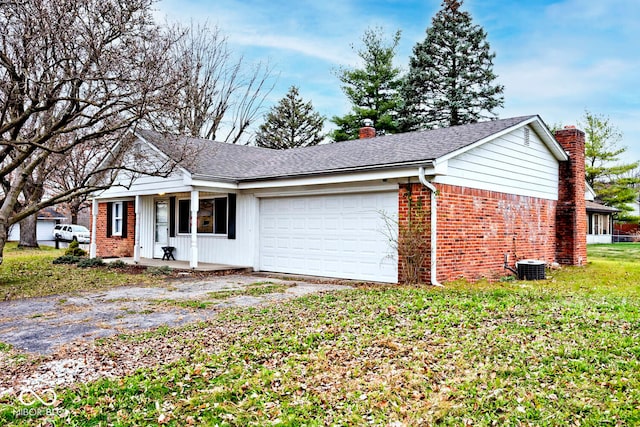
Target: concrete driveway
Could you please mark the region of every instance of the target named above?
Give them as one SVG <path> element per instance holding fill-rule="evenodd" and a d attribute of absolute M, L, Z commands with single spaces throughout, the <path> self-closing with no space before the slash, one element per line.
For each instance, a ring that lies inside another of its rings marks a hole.
<path fill-rule="evenodd" d="M 222 308 L 237 306 L 253 306 L 319 292 L 349 289 L 349 285 L 321 284 L 285 280 L 249 275 L 231 275 L 227 276 L 214 276 L 195 281 L 187 279 L 170 283 L 163 287 L 118 287 L 103 292 L 78 295 L 61 295 L 4 302 L 0 302 L 0 341 L 11 344 L 18 350 L 40 354 L 52 353 L 61 346 L 80 340 L 86 340 L 113 335 L 124 332 L 139 331 L 164 325 L 177 326 L 192 322 L 205 320 L 214 316 Z M 250 288 L 281 285 L 277 291 L 256 296 L 248 295 Z"/>

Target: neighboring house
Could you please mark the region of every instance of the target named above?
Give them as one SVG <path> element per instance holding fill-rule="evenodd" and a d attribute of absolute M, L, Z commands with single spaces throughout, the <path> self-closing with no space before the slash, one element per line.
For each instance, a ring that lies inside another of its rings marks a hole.
<path fill-rule="evenodd" d="M 169 177 L 138 176 L 129 189 L 116 185 L 93 198 L 91 256 L 109 257 L 162 258 L 162 247 L 173 246 L 176 259 L 189 261 L 193 269 L 201 262 L 252 267 L 256 270 L 388 282 L 403 281 L 404 275 L 388 234 L 397 234 L 397 226 L 382 217 L 397 218 L 401 226 L 407 222 L 407 195 L 423 202 L 431 218 L 428 241 L 432 242 L 420 279 L 434 283 L 463 277 L 471 280 L 504 276 L 503 257 L 508 253 L 511 265 L 519 259 L 535 259 L 572 265 L 586 263 L 586 241 L 584 161 L 584 133 L 574 128 L 558 131 L 555 138 L 538 116 L 526 116 L 433 130 L 391 135 L 281 151 L 140 131 L 136 132 L 138 149 L 152 153 L 149 161 L 165 161 L 187 151 L 197 154 L 193 163 L 183 164 Z"/>
<path fill-rule="evenodd" d="M 53 240 L 52 235 L 52 231 L 56 224 L 66 221 L 66 217 L 62 214 L 58 212 L 52 207 L 42 209 L 38 213 L 36 226 L 37 240 L 42 241 Z M 20 241 L 20 224 L 16 223 L 10 227 L 9 236 L 8 241 Z"/>
<path fill-rule="evenodd" d="M 621 210 L 605 205 L 595 201 L 596 194 L 592 187 L 587 184 L 585 195 L 586 202 L 587 230 L 587 244 L 613 243 L 613 215 Z"/>

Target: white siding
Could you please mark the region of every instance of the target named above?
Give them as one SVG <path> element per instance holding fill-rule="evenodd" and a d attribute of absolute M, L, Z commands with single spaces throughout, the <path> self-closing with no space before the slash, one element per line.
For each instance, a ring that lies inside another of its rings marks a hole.
<path fill-rule="evenodd" d="M 587 234 L 587 244 L 608 244 L 612 243 L 612 236 L 611 234 L 607 234 L 597 235 Z"/>
<path fill-rule="evenodd" d="M 225 236 L 198 235 L 198 248 L 199 262 L 210 263 L 218 263 L 250 267 L 254 265 L 255 250 L 256 222 L 258 206 L 258 200 L 252 195 L 238 194 L 236 202 L 236 239 L 229 239 Z M 139 222 L 140 232 L 141 257 L 152 258 L 154 242 L 155 201 L 159 196 L 141 197 L 141 205 L 139 211 L 140 218 Z M 181 235 L 176 232 L 176 237 L 169 237 L 169 245 L 175 247 L 174 255 L 176 259 L 188 261 L 191 253 L 191 235 Z M 170 194 L 179 198 L 189 198 L 189 193 Z M 176 202 L 176 225 L 178 218 L 178 206 Z M 201 193 L 200 198 L 208 197 L 208 193 Z M 222 194 L 212 194 L 212 196 L 222 196 Z"/>
<path fill-rule="evenodd" d="M 145 195 L 149 195 L 163 193 L 171 193 L 176 192 L 189 191 L 191 187 L 184 184 L 183 175 L 181 171 L 174 171 L 170 176 L 166 177 L 150 176 L 146 175 L 135 178 L 129 189 L 125 186 L 116 184 L 98 195 L 100 199 L 115 198 L 131 197 L 136 194 Z M 125 172 L 121 172 L 121 177 L 115 182 L 129 185 L 130 179 Z"/>
<path fill-rule="evenodd" d="M 503 136 L 452 158 L 448 162 L 448 173 L 444 176 L 438 176 L 434 181 L 439 183 L 534 197 L 553 200 L 557 200 L 558 194 L 558 162 L 533 130 L 529 128 L 529 143 L 525 145 L 524 128 L 519 128 Z"/>

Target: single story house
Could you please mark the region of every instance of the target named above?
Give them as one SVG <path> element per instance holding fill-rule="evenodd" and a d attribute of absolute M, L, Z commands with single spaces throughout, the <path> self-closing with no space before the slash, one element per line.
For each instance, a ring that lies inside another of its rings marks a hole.
<path fill-rule="evenodd" d="M 53 208 L 49 207 L 40 210 L 37 215 L 36 229 L 37 241 L 49 241 L 53 240 L 52 232 L 56 224 L 59 224 L 67 220 L 65 215 L 61 214 Z M 11 241 L 20 241 L 20 222 L 10 226 L 8 240 Z"/>
<path fill-rule="evenodd" d="M 136 176 L 128 188 L 116 185 L 93 198 L 91 257 L 133 256 L 135 260 L 163 257 L 162 247 L 173 247 L 175 259 L 188 261 L 193 269 L 200 263 L 219 263 L 251 267 L 255 270 L 396 283 L 405 279 L 404 264 L 396 246 L 399 227 L 405 227 L 411 217 L 410 201 L 424 207 L 428 219 L 426 257 L 420 272 L 421 281 L 435 283 L 463 277 L 473 281 L 483 277 L 495 278 L 505 275 L 504 259 L 507 254 L 512 265 L 517 260 L 530 258 L 565 264 L 586 263 L 586 237 L 584 159 L 584 133 L 572 127 L 558 131 L 554 137 L 539 116 L 531 115 L 432 130 L 397 134 L 287 150 L 272 150 L 139 130 L 135 133 L 137 149 L 145 150 L 149 162 L 166 162 L 187 151 L 196 154 L 190 162 L 180 164 L 169 177 Z M 369 129 L 364 129 L 363 135 L 376 135 Z"/>

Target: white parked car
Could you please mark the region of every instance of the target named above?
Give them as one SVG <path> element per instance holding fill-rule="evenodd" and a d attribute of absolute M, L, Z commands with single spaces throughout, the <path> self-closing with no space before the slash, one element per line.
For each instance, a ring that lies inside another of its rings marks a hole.
<path fill-rule="evenodd" d="M 80 243 L 90 243 L 90 231 L 86 227 L 79 225 L 59 224 L 54 227 L 52 232 L 53 238 L 58 240 L 69 241 L 77 241 Z"/>

